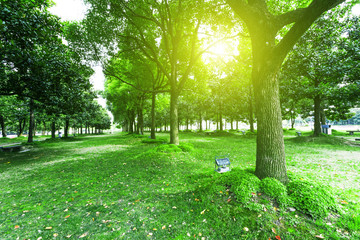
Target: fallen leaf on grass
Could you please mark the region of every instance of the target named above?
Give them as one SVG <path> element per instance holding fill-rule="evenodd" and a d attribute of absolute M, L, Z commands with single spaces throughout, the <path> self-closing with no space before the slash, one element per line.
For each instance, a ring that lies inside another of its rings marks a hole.
<path fill-rule="evenodd" d="M 16 226 L 13 228 L 17 229 L 21 227 L 19 225 L 14 225 Z"/>
<path fill-rule="evenodd" d="M 65 219 L 70 217 L 70 215 L 67 215 L 66 217 L 65 215 Z"/>
<path fill-rule="evenodd" d="M 81 238 L 86 237 L 88 234 L 88 232 L 85 233 L 78 237 Z"/>
<path fill-rule="evenodd" d="M 315 237 L 320 239 L 324 239 L 324 238 L 321 233 L 320 235 L 316 235 Z"/>
<path fill-rule="evenodd" d="M 165 229 L 166 228 L 165 224 L 163 227 L 162 225 L 162 229 Z"/>
<path fill-rule="evenodd" d="M 347 201 L 343 200 L 342 202 L 341 200 L 341 204 L 343 204 L 347 205 L 349 203 Z"/>
<path fill-rule="evenodd" d="M 67 235 L 66 238 L 69 238 L 73 235 Z"/>
<path fill-rule="evenodd" d="M 274 237 L 278 240 L 281 240 L 280 236 L 276 236 Z"/>
<path fill-rule="evenodd" d="M 205 208 L 200 214 L 204 214 L 206 210 Z"/>
<path fill-rule="evenodd" d="M 227 199 L 228 204 L 230 201 L 231 203 L 231 199 Z"/>
<path fill-rule="evenodd" d="M 276 233 L 276 229 L 274 228 L 272 228 L 272 231 L 275 235 Z"/>
<path fill-rule="evenodd" d="M 59 234 L 55 233 L 52 235 L 56 238 L 58 235 Z"/>
<path fill-rule="evenodd" d="M 49 230 L 53 229 L 51 228 L 53 227 L 47 227 L 44 229 Z"/>
<path fill-rule="evenodd" d="M 243 230 L 247 232 L 248 231 L 250 230 L 246 227 L 244 227 Z"/>

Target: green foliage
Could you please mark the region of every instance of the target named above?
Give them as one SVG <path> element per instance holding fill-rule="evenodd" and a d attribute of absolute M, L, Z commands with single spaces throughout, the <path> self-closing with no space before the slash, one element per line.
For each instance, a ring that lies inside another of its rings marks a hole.
<path fill-rule="evenodd" d="M 142 140 L 142 143 L 155 144 L 162 144 L 167 142 L 167 139 L 165 138 L 158 138 L 154 139 L 148 138 L 146 138 Z"/>
<path fill-rule="evenodd" d="M 319 217 L 323 217 L 327 216 L 329 212 L 338 210 L 337 209 L 336 201 L 331 191 L 330 187 L 326 187 L 317 183 L 303 180 L 295 180 L 290 182 L 288 186 L 288 193 L 296 208 L 316 218 Z"/>
<path fill-rule="evenodd" d="M 194 147 L 191 143 L 184 142 L 182 143 L 181 143 L 177 146 L 184 152 L 190 152 L 194 151 Z"/>
<path fill-rule="evenodd" d="M 257 192 L 260 188 L 260 183 L 261 183 L 260 179 L 255 176 L 254 174 L 247 171 L 236 169 L 232 169 L 232 171 L 222 174 L 217 183 L 218 185 L 222 185 L 229 188 L 231 192 L 233 192 L 238 202 L 245 204 L 250 200 L 253 194 Z"/>
<path fill-rule="evenodd" d="M 277 179 L 271 178 L 266 178 L 261 180 L 261 191 L 265 194 L 277 200 L 279 204 L 285 206 L 289 201 L 286 187 L 279 181 Z"/>
<path fill-rule="evenodd" d="M 160 145 L 157 147 L 155 149 L 156 152 L 168 153 L 183 152 L 192 152 L 194 149 L 193 145 L 189 143 L 181 143 L 180 145 L 168 144 L 164 144 Z M 144 139 L 142 142 L 146 141 L 147 142 L 151 143 L 151 141 Z M 159 141 L 163 142 L 165 140 L 163 139 L 159 139 Z M 156 143 L 161 143 L 159 142 L 153 142 Z"/>
<path fill-rule="evenodd" d="M 360 229 L 360 214 L 359 212 L 355 214 L 347 214 L 342 216 L 341 219 L 339 219 L 338 225 L 342 228 L 348 229 L 349 231 L 353 232 L 358 231 L 359 233 Z"/>
<path fill-rule="evenodd" d="M 359 239 L 359 222 L 358 199 L 355 195 L 359 189 L 356 176 L 351 180 L 350 174 L 345 174 L 348 165 L 338 161 L 338 157 L 322 145 L 311 143 L 294 143 L 287 140 L 288 169 L 295 174 L 289 174 L 292 181 L 296 181 L 297 175 L 311 177 L 315 180 L 338 185 L 337 192 L 340 198 L 346 200 L 349 204 L 343 204 L 343 211 L 339 211 L 338 217 L 331 217 L 315 220 L 298 211 L 291 212 L 265 195 L 254 194 L 246 203 L 238 202 L 232 186 L 234 182 L 240 183 L 253 178 L 253 171 L 243 170 L 255 161 L 254 148 L 256 139 L 235 134 L 228 137 L 206 137 L 188 133 L 181 133 L 181 138 L 194 145 L 197 150 L 189 153 L 177 152 L 169 154 L 154 151 L 157 146 L 141 143 L 142 139 L 132 135 L 115 133 L 95 136 L 77 136 L 71 142 L 61 138 L 55 140 L 35 142 L 27 153 L 14 153 L 0 152 L 0 169 L 4 176 L 0 180 L 1 186 L 0 197 L 3 208 L 0 218 L 0 230 L 2 239 L 15 239 L 24 235 L 29 239 L 52 239 L 55 232 L 61 240 L 71 235 L 77 239 L 87 233 L 87 238 L 95 239 L 139 239 L 146 239 L 150 232 L 155 239 L 187 239 L 191 237 L 213 239 L 275 239 L 272 227 L 282 239 L 311 239 L 320 234 L 326 239 Z M 213 157 L 215 153 L 223 155 L 229 153 L 233 167 L 231 172 L 220 174 L 213 171 Z M 325 167 L 319 172 L 318 164 L 327 163 L 334 161 L 335 167 L 347 177 L 339 177 L 325 178 L 330 174 Z M 336 151 L 352 151 L 353 161 L 357 162 L 356 155 L 360 150 L 356 147 L 334 145 Z M 0 138 L 0 145 L 27 141 L 20 138 L 8 139 Z M 317 156 L 312 159 L 301 159 L 308 154 Z M 160 138 L 167 138 L 167 134 L 159 133 Z M 241 147 L 241 157 L 236 157 L 239 151 Z M 352 169 L 358 170 L 357 166 L 353 164 Z M 112 228 L 121 230 L 112 232 Z M 218 146 L 222 146 L 220 154 Z M 53 227 L 46 231 L 45 227 Z"/>
<path fill-rule="evenodd" d="M 156 152 L 169 153 L 182 152 L 182 149 L 177 146 L 178 145 L 170 144 L 163 144 L 155 148 L 155 150 Z"/>

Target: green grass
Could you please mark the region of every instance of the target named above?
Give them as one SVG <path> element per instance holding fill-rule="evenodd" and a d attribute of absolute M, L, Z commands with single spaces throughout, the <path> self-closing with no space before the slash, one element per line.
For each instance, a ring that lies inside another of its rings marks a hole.
<path fill-rule="evenodd" d="M 278 205 L 275 198 L 262 194 L 260 188 L 250 186 L 244 179 L 251 179 L 255 163 L 256 136 L 239 133 L 220 133 L 209 135 L 202 133 L 180 133 L 181 147 L 168 146 L 161 143 L 149 144 L 141 136 L 123 134 L 84 136 L 66 139 L 58 139 L 36 142 L 30 145 L 32 151 L 21 153 L 0 153 L 0 239 L 54 239 L 76 239 L 80 238 L 89 239 L 209 239 L 274 239 L 279 236 L 283 239 L 320 239 L 315 236 L 323 236 L 327 239 L 360 239 L 360 202 L 359 165 L 360 147 L 349 143 L 346 139 L 330 137 L 313 138 L 304 132 L 305 137 L 295 137 L 295 133 L 285 134 L 286 153 L 289 175 L 293 181 L 315 181 L 318 185 L 331 186 L 338 210 L 324 217 L 313 217 L 305 211 L 288 209 L 294 207 L 291 202 L 286 206 Z M 218 175 L 214 170 L 214 156 L 230 156 L 232 172 Z M 157 135 L 168 142 L 168 134 Z M 251 188 L 248 195 L 241 194 Z M 240 196 L 248 202 L 240 201 Z"/>

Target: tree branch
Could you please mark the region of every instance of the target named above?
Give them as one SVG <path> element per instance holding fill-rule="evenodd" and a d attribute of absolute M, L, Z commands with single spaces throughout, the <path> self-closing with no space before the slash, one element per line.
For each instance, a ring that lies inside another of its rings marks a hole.
<path fill-rule="evenodd" d="M 324 12 L 340 4 L 346 0 L 315 0 L 306 8 L 300 11 L 304 12 L 301 14 L 299 14 L 300 10 L 296 12 L 297 11 L 292 11 L 293 17 L 288 16 L 287 19 L 293 19 L 298 18 L 294 25 L 284 37 L 281 41 L 274 49 L 274 56 L 278 56 L 278 59 L 284 59 L 289 51 L 291 50 L 297 41 L 306 31 L 319 16 Z"/>

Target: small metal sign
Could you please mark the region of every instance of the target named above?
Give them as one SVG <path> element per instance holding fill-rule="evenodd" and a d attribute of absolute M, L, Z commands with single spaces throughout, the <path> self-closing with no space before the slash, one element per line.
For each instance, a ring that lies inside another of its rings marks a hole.
<path fill-rule="evenodd" d="M 219 172 L 217 173 L 222 173 L 230 171 L 229 165 L 230 167 L 230 161 L 228 157 L 225 157 L 221 158 L 215 157 L 215 171 Z"/>

